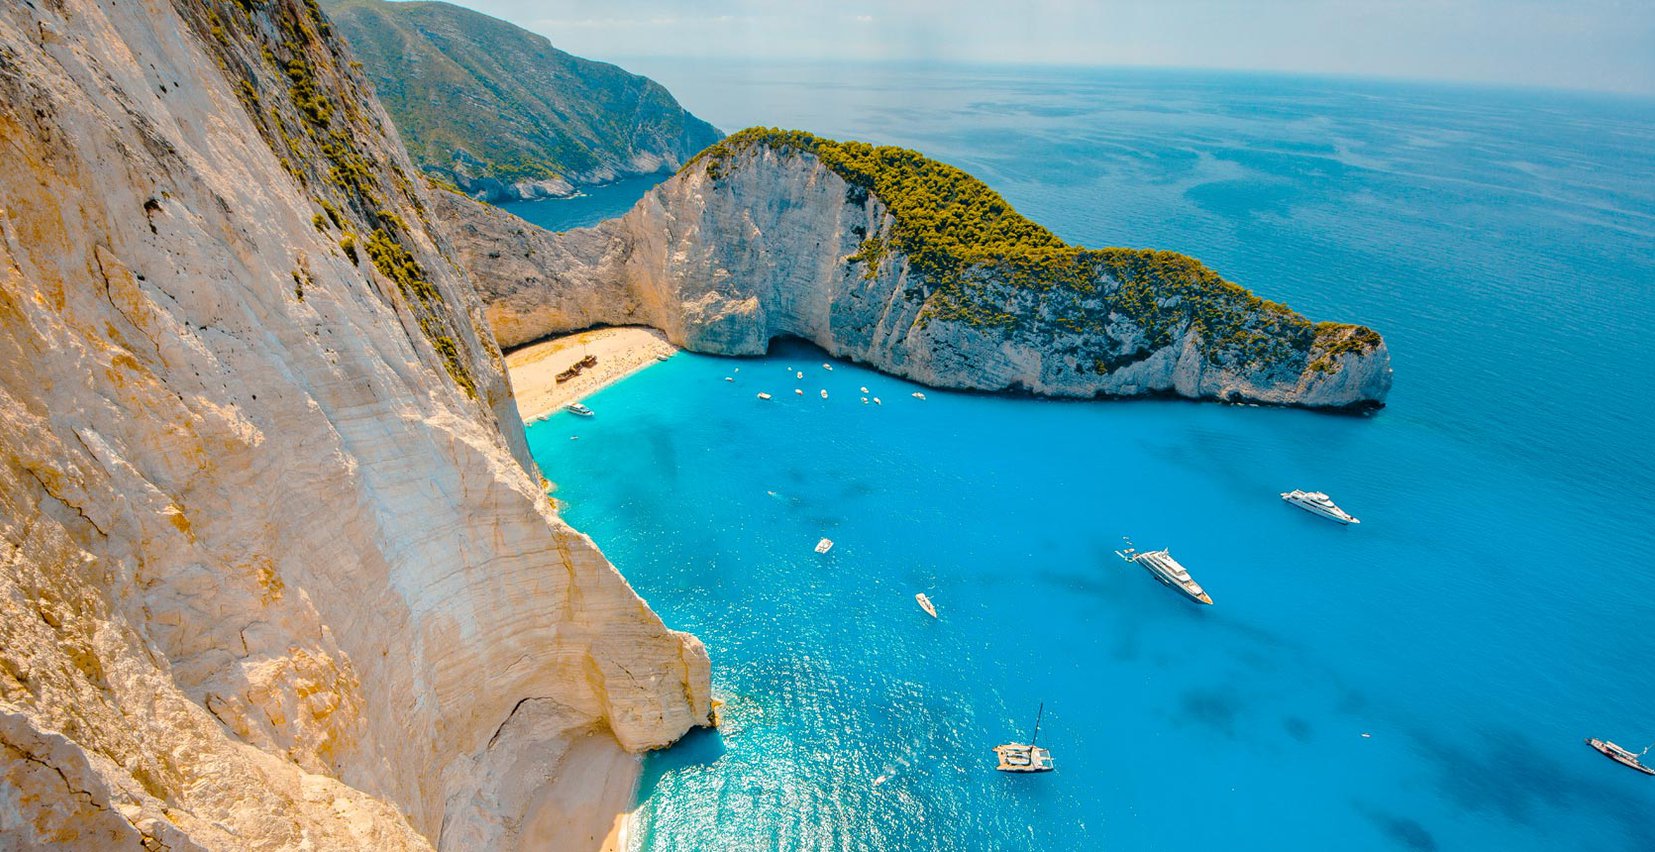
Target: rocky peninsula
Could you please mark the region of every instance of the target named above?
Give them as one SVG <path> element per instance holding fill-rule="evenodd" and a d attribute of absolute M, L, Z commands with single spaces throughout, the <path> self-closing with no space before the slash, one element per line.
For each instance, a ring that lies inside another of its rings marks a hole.
<path fill-rule="evenodd" d="M 439 192 L 435 209 L 483 295 L 489 322 L 504 347 L 593 325 L 647 324 L 691 351 L 736 355 L 762 354 L 776 336 L 802 337 L 836 355 L 937 387 L 1089 398 L 1163 395 L 1361 412 L 1382 406 L 1392 381 L 1388 353 L 1381 335 L 1360 325 L 1310 321 L 1285 306 L 1257 297 L 1191 258 L 1171 252 L 1073 247 L 1017 213 L 998 194 L 964 172 L 905 149 L 823 139 L 801 132 L 754 127 L 708 148 L 621 218 L 587 229 L 551 234 L 486 205 Z"/>

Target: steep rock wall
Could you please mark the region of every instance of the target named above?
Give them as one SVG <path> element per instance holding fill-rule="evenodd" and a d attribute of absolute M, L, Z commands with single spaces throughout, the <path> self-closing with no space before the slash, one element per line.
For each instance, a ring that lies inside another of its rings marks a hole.
<path fill-rule="evenodd" d="M 426 223 L 428 200 L 389 124 L 312 1 L 222 3 L 194 0 L 141 4 L 62 0 L 0 7 L 0 777 L 0 847 L 382 849 L 510 845 L 534 788 L 546 785 L 566 745 L 595 732 L 635 751 L 665 745 L 708 717 L 708 658 L 695 638 L 668 630 L 586 538 L 559 521 L 539 485 L 499 356 L 472 288 Z M 542 772 L 501 772 L 526 753 Z"/>
<path fill-rule="evenodd" d="M 489 320 L 504 347 L 595 324 L 641 323 L 658 327 L 677 344 L 705 353 L 761 354 L 775 336 L 790 335 L 808 339 L 832 353 L 934 386 L 992 391 L 1016 389 L 1063 397 L 1126 397 L 1156 394 L 1364 411 L 1382 404 L 1392 382 L 1388 353 L 1379 335 L 1358 326 L 1311 323 L 1283 307 L 1254 298 L 1186 258 L 1171 254 L 1114 250 L 1089 254 L 1078 283 L 1033 285 L 992 264 L 970 268 L 950 290 L 892 246 L 898 222 L 880 196 L 850 182 L 809 151 L 749 143 L 719 156 L 716 166 L 695 162 L 643 198 L 626 216 L 590 228 L 553 235 L 471 200 L 438 192 L 434 210 L 479 284 Z M 1127 274 L 1141 258 L 1144 266 L 1169 267 L 1183 277 L 1165 286 Z"/>

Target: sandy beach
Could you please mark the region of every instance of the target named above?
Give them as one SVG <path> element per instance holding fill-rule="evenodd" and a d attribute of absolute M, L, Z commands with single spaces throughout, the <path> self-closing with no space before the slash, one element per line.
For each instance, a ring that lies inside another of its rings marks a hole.
<path fill-rule="evenodd" d="M 643 327 L 614 327 L 589 330 L 528 345 L 506 355 L 509 376 L 517 397 L 520 413 L 525 423 L 530 423 L 549 415 L 568 403 L 576 401 L 678 351 L 659 331 Z M 596 356 L 598 362 L 566 382 L 557 383 L 556 376 L 588 355 Z"/>
<path fill-rule="evenodd" d="M 639 758 L 624 751 L 608 732 L 589 734 L 577 740 L 563 756 L 550 783 L 537 796 L 519 827 L 519 849 L 527 852 L 620 852 L 627 842 L 626 831 L 641 770 Z"/>

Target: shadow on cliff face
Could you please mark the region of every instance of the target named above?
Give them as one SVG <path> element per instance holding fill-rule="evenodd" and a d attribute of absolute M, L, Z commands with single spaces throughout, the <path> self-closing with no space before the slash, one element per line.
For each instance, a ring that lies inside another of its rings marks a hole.
<path fill-rule="evenodd" d="M 636 801 L 641 802 L 652 796 L 661 780 L 669 774 L 712 764 L 721 758 L 727 750 L 721 732 L 715 728 L 693 728 L 676 743 L 666 749 L 652 753 L 646 757 L 639 783 Z"/>

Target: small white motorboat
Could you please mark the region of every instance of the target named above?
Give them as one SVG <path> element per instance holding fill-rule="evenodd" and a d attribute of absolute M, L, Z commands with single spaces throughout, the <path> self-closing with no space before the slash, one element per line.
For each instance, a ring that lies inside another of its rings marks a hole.
<path fill-rule="evenodd" d="M 925 400 L 926 398 L 925 394 L 921 392 L 915 392 L 910 395 L 914 398 L 920 400 Z"/>
<path fill-rule="evenodd" d="M 799 389 L 795 388 L 795 394 L 800 396 L 804 395 L 803 389 Z"/>
<path fill-rule="evenodd" d="M 589 408 L 578 402 L 573 402 L 566 405 L 565 408 L 568 412 L 581 417 L 590 417 L 594 416 L 594 412 Z"/>
<path fill-rule="evenodd" d="M 869 389 L 865 386 L 858 388 L 861 393 L 865 394 L 869 393 Z"/>
<path fill-rule="evenodd" d="M 817 554 L 825 554 L 830 551 L 834 544 L 829 538 L 821 538 L 814 549 Z"/>
<path fill-rule="evenodd" d="M 757 398 L 763 400 L 768 400 L 772 399 L 772 395 L 767 392 L 760 392 L 757 394 Z"/>
<path fill-rule="evenodd" d="M 733 382 L 734 378 L 731 376 L 727 376 L 723 379 L 727 382 Z"/>
<path fill-rule="evenodd" d="M 936 610 L 928 596 L 923 593 L 917 593 L 915 596 L 916 601 L 922 610 L 928 614 L 933 618 L 938 618 Z"/>
<path fill-rule="evenodd" d="M 828 363 L 823 363 L 822 366 L 825 370 L 832 371 L 833 367 Z"/>
<path fill-rule="evenodd" d="M 796 374 L 796 378 L 798 379 L 802 379 L 803 375 L 802 371 L 797 371 Z"/>
<path fill-rule="evenodd" d="M 820 397 L 823 399 L 827 399 L 829 395 L 825 388 L 820 391 Z"/>
<path fill-rule="evenodd" d="M 878 397 L 874 397 L 872 401 L 877 405 L 882 405 L 881 401 Z"/>
<path fill-rule="evenodd" d="M 859 399 L 861 399 L 861 403 L 865 405 L 869 403 L 869 397 L 864 396 Z"/>

